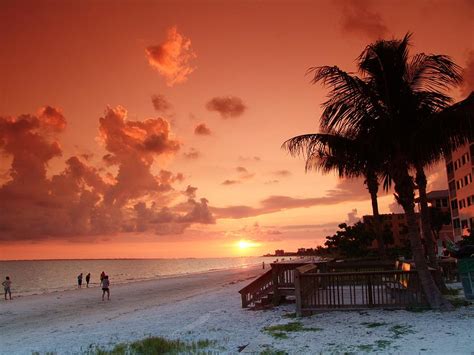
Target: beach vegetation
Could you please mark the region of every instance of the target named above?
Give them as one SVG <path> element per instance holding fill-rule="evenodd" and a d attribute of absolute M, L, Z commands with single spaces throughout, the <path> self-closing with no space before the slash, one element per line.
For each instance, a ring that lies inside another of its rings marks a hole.
<path fill-rule="evenodd" d="M 315 332 L 324 330 L 321 328 L 306 327 L 300 322 L 290 322 L 290 323 L 271 326 L 265 327 L 263 330 L 268 333 L 275 338 L 281 339 L 285 339 L 288 337 L 286 333 L 291 332 L 316 331 Z"/>
<path fill-rule="evenodd" d="M 368 328 L 374 328 L 383 326 L 387 325 L 387 323 L 381 322 L 364 322 L 360 324 L 363 325 L 364 325 Z"/>
<path fill-rule="evenodd" d="M 411 334 L 415 333 L 412 326 L 408 325 L 393 325 L 389 330 L 393 333 L 393 337 L 396 339 L 400 338 L 403 335 L 407 334 Z"/>
<path fill-rule="evenodd" d="M 171 340 L 160 337 L 148 337 L 144 339 L 129 343 L 121 343 L 117 344 L 110 350 L 97 347 L 84 353 L 87 355 L 143 355 L 166 354 L 206 354 L 213 352 L 205 349 L 214 346 L 217 342 L 205 339 L 194 342 L 187 342 L 179 340 Z"/>

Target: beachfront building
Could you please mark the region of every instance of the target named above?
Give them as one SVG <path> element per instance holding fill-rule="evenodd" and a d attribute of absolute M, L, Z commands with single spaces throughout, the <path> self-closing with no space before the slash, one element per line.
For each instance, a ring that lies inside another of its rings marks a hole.
<path fill-rule="evenodd" d="M 473 171 L 474 163 L 473 159 L 474 151 L 474 144 L 467 144 L 445 156 L 449 191 L 450 207 L 452 220 L 452 224 L 454 240 L 457 241 L 461 239 L 463 235 L 468 235 L 471 229 L 474 228 L 474 188 L 473 179 L 474 169 Z"/>
<path fill-rule="evenodd" d="M 393 213 L 391 214 L 381 214 L 380 218 L 382 222 L 382 229 L 388 228 L 392 233 L 393 237 L 393 242 L 385 246 L 392 248 L 402 248 L 408 245 L 407 224 L 406 217 L 404 213 Z M 370 215 L 364 215 L 363 218 L 363 223 L 369 227 L 374 225 L 374 216 Z M 376 240 L 374 240 L 370 248 L 373 249 L 377 249 L 378 245 Z"/>

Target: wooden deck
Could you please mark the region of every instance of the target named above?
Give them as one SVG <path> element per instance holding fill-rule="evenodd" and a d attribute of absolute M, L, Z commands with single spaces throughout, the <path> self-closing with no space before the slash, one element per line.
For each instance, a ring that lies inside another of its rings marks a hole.
<path fill-rule="evenodd" d="M 271 269 L 239 291 L 242 298 L 242 307 L 247 308 L 260 309 L 278 304 L 287 296 L 295 296 L 297 314 L 301 315 L 322 310 L 377 308 L 404 308 L 412 306 L 424 306 L 426 303 L 416 271 L 410 270 L 409 264 L 400 264 L 399 269 L 395 269 L 394 263 L 390 261 L 348 262 L 316 261 L 305 259 L 271 263 Z"/>

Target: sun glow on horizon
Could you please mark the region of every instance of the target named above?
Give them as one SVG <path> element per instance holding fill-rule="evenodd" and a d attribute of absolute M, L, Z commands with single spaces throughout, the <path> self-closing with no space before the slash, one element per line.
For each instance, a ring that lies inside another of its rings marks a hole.
<path fill-rule="evenodd" d="M 239 240 L 237 243 L 238 248 L 242 250 L 248 249 L 251 248 L 257 247 L 261 244 L 246 240 Z"/>

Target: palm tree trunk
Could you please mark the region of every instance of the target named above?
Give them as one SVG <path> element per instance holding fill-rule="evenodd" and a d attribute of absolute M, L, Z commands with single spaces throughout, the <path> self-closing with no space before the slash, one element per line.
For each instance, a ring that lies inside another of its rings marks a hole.
<path fill-rule="evenodd" d="M 426 298 L 431 308 L 443 310 L 453 310 L 454 308 L 450 302 L 444 298 L 437 286 L 428 268 L 418 228 L 415 211 L 414 192 L 414 183 L 412 178 L 408 172 L 408 168 L 406 161 L 403 157 L 399 157 L 398 162 L 394 164 L 393 174 L 392 174 L 395 185 L 395 191 L 398 195 L 398 199 L 405 212 L 407 220 L 408 234 L 414 261 L 421 283 Z"/>
<path fill-rule="evenodd" d="M 419 192 L 419 197 L 422 229 L 428 258 L 431 267 L 435 269 L 434 276 L 435 281 L 439 289 L 443 292 L 447 290 L 447 288 L 442 277 L 441 271 L 438 264 L 438 259 L 435 252 L 435 243 L 433 237 L 427 200 L 427 195 L 426 191 L 427 181 L 422 165 L 416 165 L 416 182 Z"/>
<path fill-rule="evenodd" d="M 379 253 L 384 258 L 386 255 L 385 243 L 383 239 L 382 228 L 382 223 L 379 212 L 377 196 L 378 192 L 378 180 L 376 175 L 368 172 L 366 178 L 366 182 L 371 198 L 372 208 L 374 220 L 374 224 L 377 241 Z"/>

